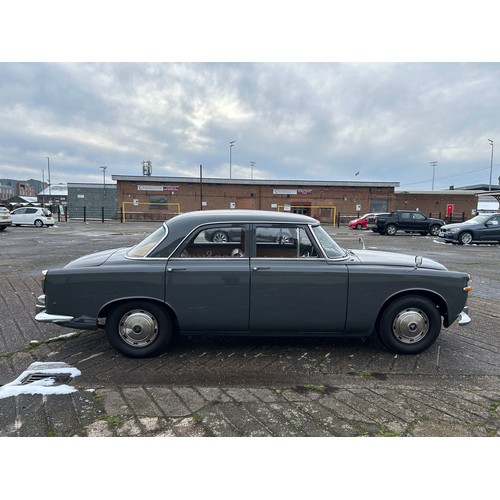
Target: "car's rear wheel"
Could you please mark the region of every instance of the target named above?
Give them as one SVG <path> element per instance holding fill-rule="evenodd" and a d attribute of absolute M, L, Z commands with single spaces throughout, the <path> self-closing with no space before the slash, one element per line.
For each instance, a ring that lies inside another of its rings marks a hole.
<path fill-rule="evenodd" d="M 164 353 L 172 337 L 173 329 L 172 322 L 169 314 L 161 305 L 144 301 L 137 301 L 122 304 L 115 307 L 108 316 L 106 320 L 105 330 L 108 341 L 113 348 L 125 356 L 138 358 L 155 356 Z"/>
<path fill-rule="evenodd" d="M 466 244 L 470 244 L 472 241 L 472 235 L 470 232 L 466 231 L 466 232 L 461 233 L 458 238 L 458 242 L 463 245 Z"/>
<path fill-rule="evenodd" d="M 440 228 L 440 226 L 435 224 L 430 227 L 429 232 L 431 236 L 437 236 L 439 232 Z"/>
<path fill-rule="evenodd" d="M 397 226 L 394 224 L 389 224 L 386 228 L 385 230 L 385 234 L 391 236 L 395 235 L 397 232 Z"/>
<path fill-rule="evenodd" d="M 427 298 L 419 296 L 406 296 L 395 300 L 387 306 L 380 319 L 378 333 L 383 344 L 391 351 L 402 354 L 416 354 L 422 352 L 434 343 L 441 331 L 441 315 L 435 304 Z"/>
<path fill-rule="evenodd" d="M 42 220 L 38 219 L 34 221 L 34 224 L 35 226 L 40 228 L 44 225 Z"/>

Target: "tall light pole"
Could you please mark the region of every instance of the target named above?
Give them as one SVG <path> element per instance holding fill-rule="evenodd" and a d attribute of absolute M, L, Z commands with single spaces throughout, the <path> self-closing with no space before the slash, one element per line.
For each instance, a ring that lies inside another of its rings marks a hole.
<path fill-rule="evenodd" d="M 433 172 L 432 187 L 432 191 L 434 190 L 434 186 L 435 170 L 436 167 L 438 162 L 437 161 L 433 161 L 429 163 L 433 168 Z"/>
<path fill-rule="evenodd" d="M 229 142 L 230 156 L 230 169 L 229 173 L 230 173 L 229 177 L 231 180 L 232 176 L 232 148 L 234 145 L 236 141 L 231 141 Z"/>
<path fill-rule="evenodd" d="M 50 168 L 50 162 L 49 157 L 46 157 L 48 162 L 48 180 L 49 196 L 49 200 L 51 203 L 51 191 Z"/>
<path fill-rule="evenodd" d="M 105 176 L 107 168 L 107 166 L 100 166 L 103 172 L 103 201 L 105 198 Z"/>
<path fill-rule="evenodd" d="M 489 191 L 491 191 L 492 175 L 493 156 L 494 146 L 494 141 L 490 139 L 488 139 L 489 144 L 490 142 L 491 148 L 491 159 L 490 170 L 489 187 Z"/>
<path fill-rule="evenodd" d="M 251 179 L 253 179 L 253 169 L 255 165 L 256 162 L 254 161 L 250 161 L 251 171 Z"/>

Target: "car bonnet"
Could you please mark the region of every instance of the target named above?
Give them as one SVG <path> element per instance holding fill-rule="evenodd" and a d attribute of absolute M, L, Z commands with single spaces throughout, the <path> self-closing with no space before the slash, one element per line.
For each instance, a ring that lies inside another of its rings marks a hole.
<path fill-rule="evenodd" d="M 415 256 L 406 254 L 368 250 L 350 250 L 350 252 L 356 256 L 361 264 L 366 265 L 389 266 L 408 267 L 415 268 Z M 423 257 L 422 264 L 418 266 L 420 268 L 442 270 L 446 270 L 445 266 L 431 259 Z"/>

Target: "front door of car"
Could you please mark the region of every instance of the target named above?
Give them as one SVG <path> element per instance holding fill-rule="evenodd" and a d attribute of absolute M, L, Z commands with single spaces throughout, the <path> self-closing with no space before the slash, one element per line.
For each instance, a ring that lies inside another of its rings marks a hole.
<path fill-rule="evenodd" d="M 253 333 L 280 332 L 287 334 L 310 332 L 320 333 L 333 332 L 342 333 L 345 326 L 348 285 L 348 268 L 342 263 L 329 262 L 322 255 L 305 227 L 272 226 L 276 233 L 275 238 L 269 239 L 269 231 L 262 231 L 258 225 L 255 230 L 254 249 L 250 264 L 250 329 Z M 266 239 L 259 237 L 259 234 L 266 234 Z"/>
<path fill-rule="evenodd" d="M 166 270 L 165 301 L 175 311 L 181 332 L 201 333 L 206 332 L 244 332 L 248 330 L 249 312 L 249 262 L 247 246 L 248 225 L 226 225 L 202 227 L 188 239 L 168 261 Z M 230 239 L 218 238 L 213 239 L 213 234 L 230 234 Z"/>
<path fill-rule="evenodd" d="M 12 214 L 12 219 L 14 224 L 25 224 L 26 212 L 27 208 L 21 208 L 16 210 L 14 214 Z"/>

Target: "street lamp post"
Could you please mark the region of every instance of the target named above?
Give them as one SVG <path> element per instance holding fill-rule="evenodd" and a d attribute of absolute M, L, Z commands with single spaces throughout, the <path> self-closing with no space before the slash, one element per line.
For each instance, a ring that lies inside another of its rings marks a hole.
<path fill-rule="evenodd" d="M 250 161 L 251 169 L 251 179 L 253 179 L 253 170 L 256 162 L 254 161 Z"/>
<path fill-rule="evenodd" d="M 50 162 L 49 157 L 46 157 L 48 162 L 48 181 L 49 197 L 49 201 L 51 204 L 51 187 L 50 170 Z"/>
<path fill-rule="evenodd" d="M 432 191 L 434 190 L 434 186 L 435 170 L 436 167 L 438 162 L 437 161 L 433 161 L 429 163 L 433 168 L 433 172 L 432 187 Z"/>
<path fill-rule="evenodd" d="M 489 187 L 489 191 L 491 191 L 492 177 L 492 173 L 493 157 L 494 145 L 494 141 L 490 139 L 488 139 L 489 142 L 491 146 L 491 159 L 490 170 Z"/>
<path fill-rule="evenodd" d="M 107 166 L 100 166 L 103 172 L 103 201 L 105 198 L 105 176 L 107 168 Z"/>
<path fill-rule="evenodd" d="M 231 180 L 232 176 L 232 148 L 236 141 L 231 141 L 229 142 L 230 156 L 230 164 L 229 177 Z"/>

